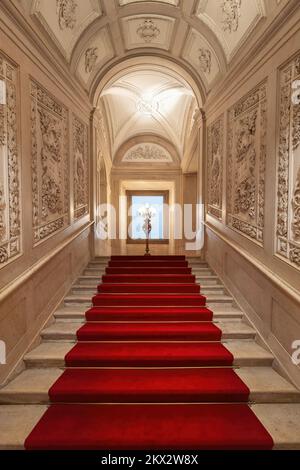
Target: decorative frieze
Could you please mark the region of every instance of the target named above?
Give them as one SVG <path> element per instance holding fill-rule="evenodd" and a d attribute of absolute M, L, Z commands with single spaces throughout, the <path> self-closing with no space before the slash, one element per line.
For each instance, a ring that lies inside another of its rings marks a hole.
<path fill-rule="evenodd" d="M 73 119 L 73 147 L 74 169 L 74 218 L 77 219 L 88 213 L 89 189 L 89 173 L 88 150 L 88 130 L 86 125 L 78 118 L 74 114 Z"/>
<path fill-rule="evenodd" d="M 263 243 L 264 214 L 265 198 L 265 173 L 266 151 L 267 116 L 266 82 L 252 91 L 228 111 L 227 152 L 227 225 L 261 244 Z"/>
<path fill-rule="evenodd" d="M 32 80 L 31 85 L 31 135 L 32 157 L 32 190 L 34 243 L 36 244 L 49 237 L 69 224 L 69 169 L 68 110 L 38 84 Z"/>
<path fill-rule="evenodd" d="M 140 163 L 172 163 L 173 161 L 172 156 L 164 148 L 159 145 L 155 144 L 150 144 L 146 143 L 144 144 L 140 144 L 136 145 L 126 152 L 122 160 L 123 162 Z"/>
<path fill-rule="evenodd" d="M 0 53 L 0 80 L 2 92 L 2 97 L 0 105 L 0 268 L 21 254 L 21 211 L 20 188 L 20 157 L 18 149 L 18 122 L 17 118 L 18 114 L 17 104 L 18 74 L 17 68 L 12 64 Z"/>
<path fill-rule="evenodd" d="M 288 63 L 285 67 L 280 70 L 280 107 L 278 129 L 279 137 L 277 155 L 278 153 L 277 174 L 277 205 L 276 254 L 284 259 L 288 262 L 300 268 L 300 104 L 292 99 L 293 89 L 293 84 L 295 80 L 300 80 L 300 55 Z"/>
<path fill-rule="evenodd" d="M 208 164 L 207 168 L 208 172 L 208 213 L 219 219 L 222 219 L 222 203 L 223 181 L 224 148 L 223 137 L 224 139 L 224 119 L 222 115 L 221 117 L 208 127 L 208 143 L 207 160 Z"/>

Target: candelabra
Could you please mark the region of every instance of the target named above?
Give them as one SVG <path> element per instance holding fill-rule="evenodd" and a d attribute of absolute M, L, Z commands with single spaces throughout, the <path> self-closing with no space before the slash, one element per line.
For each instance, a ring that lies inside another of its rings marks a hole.
<path fill-rule="evenodd" d="M 144 219 L 144 222 L 142 228 L 145 233 L 146 237 L 146 241 L 145 256 L 150 256 L 150 250 L 149 245 L 150 235 L 152 228 L 152 220 L 155 216 L 156 212 L 155 208 L 149 206 L 149 204 L 144 205 L 146 206 L 141 207 L 139 211 L 139 215 Z"/>

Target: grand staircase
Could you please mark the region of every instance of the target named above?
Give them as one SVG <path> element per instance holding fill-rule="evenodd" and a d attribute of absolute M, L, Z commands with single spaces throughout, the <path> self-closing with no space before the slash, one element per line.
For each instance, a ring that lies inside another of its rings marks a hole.
<path fill-rule="evenodd" d="M 245 441 L 235 442 L 237 430 L 234 423 L 240 421 L 241 430 L 246 422 L 248 429 L 238 433 L 254 434 L 249 447 L 258 445 L 260 433 L 271 436 L 275 448 L 300 448 L 300 392 L 280 373 L 272 355 L 219 279 L 208 265 L 196 258 L 188 258 L 188 266 L 182 265 L 182 260 L 171 259 L 163 260 L 158 272 L 152 272 L 147 261 L 134 259 L 120 259 L 111 262 L 107 269 L 109 258 L 99 258 L 90 262 L 69 293 L 49 324 L 41 333 L 40 344 L 25 355 L 23 371 L 0 390 L 0 449 L 22 449 L 26 440 L 51 403 L 44 429 L 57 425 L 57 414 L 66 422 L 71 411 L 84 413 L 88 406 L 92 415 L 84 417 L 99 430 L 99 421 L 112 422 L 112 409 L 123 421 L 114 425 L 124 427 L 124 422 L 132 420 L 137 432 L 132 437 L 137 443 L 145 430 L 145 424 L 163 418 L 170 426 L 184 423 L 187 437 L 194 436 L 199 426 L 209 433 L 212 427 L 219 426 L 220 435 L 211 434 L 206 445 L 222 449 L 221 435 L 231 434 L 232 439 L 224 443 L 225 448 L 245 447 Z M 198 448 L 199 441 L 186 441 L 178 433 L 166 440 L 165 444 Z M 44 447 L 45 438 L 37 439 L 33 432 L 28 448 Z M 80 448 L 80 442 L 73 439 L 70 448 Z M 153 316 L 161 306 L 160 314 L 155 321 Z M 152 281 L 161 274 L 160 283 Z M 80 380 L 86 384 L 80 389 Z M 213 421 L 216 425 L 205 428 Z M 35 432 L 41 434 L 42 427 Z M 173 303 L 170 309 L 170 295 Z"/>

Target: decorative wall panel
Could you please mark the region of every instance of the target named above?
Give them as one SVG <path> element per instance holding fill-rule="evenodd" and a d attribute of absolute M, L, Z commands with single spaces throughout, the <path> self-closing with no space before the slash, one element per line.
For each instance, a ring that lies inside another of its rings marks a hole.
<path fill-rule="evenodd" d="M 74 169 L 74 218 L 77 219 L 88 213 L 89 207 L 89 172 L 88 149 L 88 130 L 86 125 L 78 118 L 74 114 L 73 119 L 73 147 Z"/>
<path fill-rule="evenodd" d="M 31 134 L 32 156 L 32 190 L 34 243 L 37 244 L 69 225 L 69 209 L 70 205 L 69 190 L 69 166 L 68 115 L 67 109 L 57 101 L 44 89 L 38 84 L 32 81 L 31 86 Z"/>
<path fill-rule="evenodd" d="M 266 82 L 253 90 L 228 111 L 227 159 L 227 223 L 229 227 L 254 240 L 261 244 L 263 243 L 265 187 L 266 134 L 267 130 L 267 113 Z"/>
<path fill-rule="evenodd" d="M 278 147 L 277 184 L 277 220 L 276 243 L 276 252 L 278 256 L 282 257 L 288 262 L 300 268 L 300 97 L 297 98 L 296 84 L 299 83 L 298 92 L 300 87 L 300 54 L 280 71 L 280 105 L 278 129 L 279 138 Z"/>
<path fill-rule="evenodd" d="M 17 103 L 18 81 L 18 69 L 6 59 L 0 52 L 0 85 L 1 89 L 0 94 L 0 268 L 21 254 L 21 219 L 20 188 L 20 157 L 18 149 L 18 123 L 17 118 L 18 114 Z"/>
<path fill-rule="evenodd" d="M 222 207 L 223 177 L 224 153 L 224 145 L 223 141 L 224 133 L 224 119 L 222 115 L 221 117 L 208 127 L 208 153 L 207 151 L 208 159 L 208 213 L 220 219 L 222 218 Z"/>

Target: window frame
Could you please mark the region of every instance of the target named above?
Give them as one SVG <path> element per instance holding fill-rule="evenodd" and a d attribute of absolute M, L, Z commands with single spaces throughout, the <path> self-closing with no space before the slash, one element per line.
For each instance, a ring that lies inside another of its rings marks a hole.
<path fill-rule="evenodd" d="M 132 221 L 132 216 L 129 212 L 129 210 L 132 206 L 132 196 L 163 196 L 163 205 L 164 203 L 163 212 L 163 232 L 164 238 L 160 239 L 150 239 L 149 242 L 151 244 L 169 244 L 169 238 L 165 238 L 166 232 L 169 232 L 169 224 L 170 218 L 169 214 L 166 214 L 166 209 L 165 205 L 169 205 L 169 191 L 167 190 L 126 190 L 127 204 L 127 237 L 126 244 L 145 244 L 147 240 L 143 239 L 133 239 L 128 232 L 128 228 Z M 165 222 L 167 216 L 167 221 L 168 227 L 166 227 Z"/>

